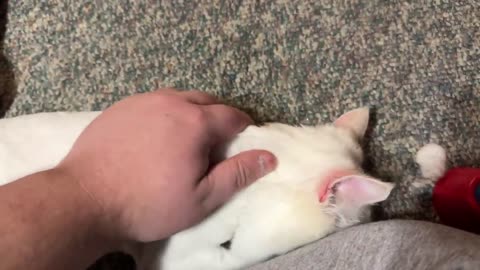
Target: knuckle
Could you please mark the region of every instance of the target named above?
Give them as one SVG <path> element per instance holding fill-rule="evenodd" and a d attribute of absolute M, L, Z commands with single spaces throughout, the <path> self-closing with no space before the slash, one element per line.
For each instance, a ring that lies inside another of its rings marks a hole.
<path fill-rule="evenodd" d="M 185 91 L 186 94 L 197 95 L 201 95 L 206 96 L 208 95 L 204 92 L 197 90 L 194 89 L 192 90 Z"/>
<path fill-rule="evenodd" d="M 225 105 L 222 105 L 224 114 L 231 123 L 237 126 L 241 126 L 242 127 L 251 123 L 252 122 L 249 116 L 243 112 L 239 110 L 232 107 L 229 107 Z"/>
<path fill-rule="evenodd" d="M 250 118 L 246 115 L 240 111 L 234 108 L 224 105 L 218 105 L 215 109 L 215 114 L 221 116 L 222 122 L 225 125 L 230 129 L 233 129 L 239 131 L 243 129 L 243 128 L 251 123 Z"/>
<path fill-rule="evenodd" d="M 241 161 L 237 161 L 233 163 L 235 164 L 236 176 L 235 182 L 236 188 L 243 188 L 247 186 L 249 177 L 249 173 L 247 168 Z"/>
<path fill-rule="evenodd" d="M 186 93 L 190 93 L 196 95 L 212 98 L 216 97 L 215 96 L 211 94 L 204 91 L 203 91 L 196 89 L 193 89 L 186 91 Z"/>
<path fill-rule="evenodd" d="M 208 117 L 206 113 L 202 110 L 199 108 L 195 108 L 189 113 L 188 123 L 190 127 L 190 131 L 189 129 L 190 134 L 189 135 L 193 137 L 193 140 L 197 142 L 201 141 L 202 142 L 206 139 L 211 135 L 210 132 L 209 128 Z"/>
<path fill-rule="evenodd" d="M 190 121 L 194 124 L 201 126 L 206 124 L 205 123 L 208 121 L 208 117 L 207 113 L 200 107 L 196 106 L 195 107 L 194 106 L 189 114 Z"/>
<path fill-rule="evenodd" d="M 237 111 L 234 108 L 223 104 L 220 104 L 216 106 L 216 110 L 223 115 L 227 117 L 233 118 L 238 116 L 238 115 Z"/>

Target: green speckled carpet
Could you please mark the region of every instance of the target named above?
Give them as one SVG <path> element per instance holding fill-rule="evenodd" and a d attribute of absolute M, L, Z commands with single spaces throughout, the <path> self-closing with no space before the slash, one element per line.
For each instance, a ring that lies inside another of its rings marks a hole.
<path fill-rule="evenodd" d="M 0 58 L 0 110 L 5 112 L 17 90 L 16 98 L 6 116 L 45 111 L 102 109 L 124 96 L 165 86 L 201 89 L 217 95 L 230 104 L 247 110 L 259 121 L 277 121 L 308 124 L 329 120 L 348 109 L 368 105 L 374 108 L 374 121 L 366 148 L 372 173 L 400 184 L 390 201 L 383 205 L 383 218 L 394 217 L 432 219 L 424 203 L 428 201 L 429 190 L 415 190 L 410 184 L 417 171 L 412 157 L 420 146 L 431 141 L 440 143 L 447 148 L 453 165 L 480 165 L 480 2 L 474 0 L 398 1 L 324 1 L 314 0 L 292 1 L 213 1 L 59 1 L 10 1 L 8 5 L 8 25 L 1 32 L 4 54 Z"/>

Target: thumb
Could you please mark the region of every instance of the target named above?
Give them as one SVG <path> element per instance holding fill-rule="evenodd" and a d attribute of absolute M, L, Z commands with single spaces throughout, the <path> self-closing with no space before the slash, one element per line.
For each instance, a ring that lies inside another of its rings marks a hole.
<path fill-rule="evenodd" d="M 269 152 L 261 150 L 251 150 L 236 155 L 216 165 L 204 179 L 200 183 L 199 187 L 201 195 L 204 199 L 203 202 L 205 207 L 208 212 L 212 211 L 232 197 L 234 193 L 247 186 L 256 180 L 271 172 L 276 167 L 276 159 L 274 155 Z"/>

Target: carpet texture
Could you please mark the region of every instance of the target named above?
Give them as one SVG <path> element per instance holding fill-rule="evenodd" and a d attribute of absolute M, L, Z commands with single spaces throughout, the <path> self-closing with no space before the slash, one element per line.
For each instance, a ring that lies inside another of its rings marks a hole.
<path fill-rule="evenodd" d="M 429 204 L 431 187 L 417 188 L 411 185 L 418 173 L 412 157 L 418 149 L 427 142 L 436 142 L 447 148 L 451 165 L 480 165 L 479 135 L 480 131 L 480 2 L 474 0 L 398 1 L 324 1 L 314 0 L 292 1 L 213 1 L 59 1 L 12 1 L 8 3 L 7 26 L 2 33 L 4 55 L 0 57 L 1 112 L 8 108 L 14 94 L 16 98 L 6 116 L 45 111 L 70 110 L 99 110 L 132 93 L 147 91 L 164 86 L 205 90 L 250 113 L 259 121 L 278 121 L 295 124 L 310 124 L 329 121 L 346 110 L 368 105 L 374 109 L 372 126 L 366 146 L 369 172 L 385 180 L 398 183 L 390 199 L 378 208 L 377 219 L 397 217 L 435 220 Z"/>

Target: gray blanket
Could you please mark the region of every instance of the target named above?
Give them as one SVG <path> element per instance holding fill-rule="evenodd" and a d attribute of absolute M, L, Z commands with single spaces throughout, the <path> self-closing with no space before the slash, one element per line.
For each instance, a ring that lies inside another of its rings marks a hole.
<path fill-rule="evenodd" d="M 435 220 L 429 202 L 431 188 L 416 189 L 410 183 L 418 172 L 412 157 L 418 148 L 428 142 L 437 142 L 447 148 L 452 165 L 478 165 L 480 161 L 479 135 L 480 107 L 480 2 L 474 0 L 454 1 L 355 1 L 306 0 L 298 1 L 213 1 L 76 1 L 54 0 L 47 2 L 9 0 L 7 14 L 2 7 L 2 21 L 8 16 L 7 28 L 1 31 L 3 54 L 0 58 L 0 111 L 5 113 L 17 91 L 16 98 L 6 115 L 11 116 L 42 111 L 103 109 L 126 95 L 166 86 L 188 89 L 201 89 L 217 95 L 226 102 L 250 112 L 258 121 L 278 121 L 295 124 L 311 124 L 329 121 L 346 110 L 367 105 L 374 109 L 372 126 L 365 147 L 369 161 L 367 167 L 372 174 L 399 184 L 389 201 L 379 207 L 375 214 L 378 219 L 395 217 Z"/>

